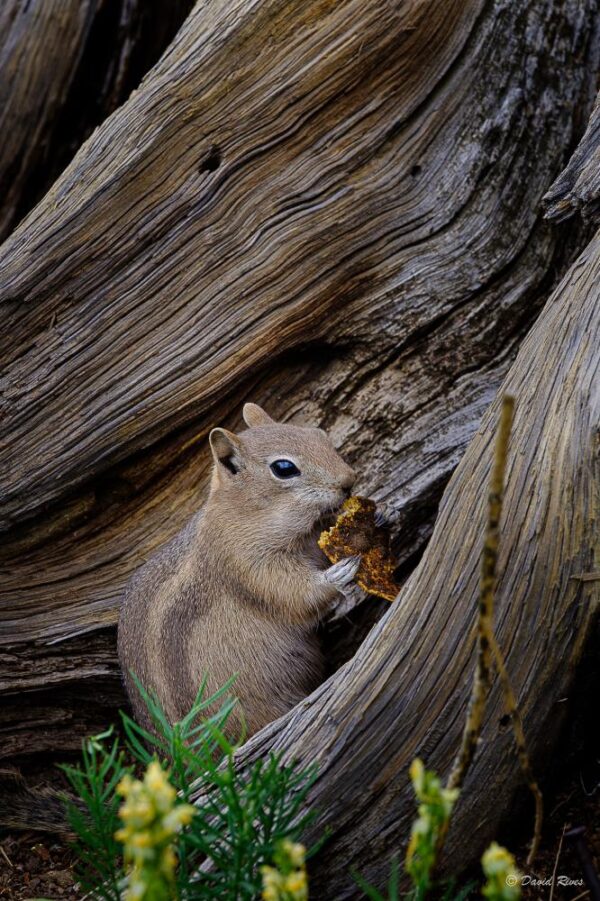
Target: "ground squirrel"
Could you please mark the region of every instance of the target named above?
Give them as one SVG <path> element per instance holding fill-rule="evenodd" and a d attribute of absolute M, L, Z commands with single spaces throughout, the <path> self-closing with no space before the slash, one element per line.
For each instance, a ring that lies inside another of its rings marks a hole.
<path fill-rule="evenodd" d="M 340 457 L 324 430 L 276 422 L 256 404 L 246 404 L 242 412 L 248 429 L 238 435 L 221 428 L 212 429 L 209 439 L 214 461 L 209 497 L 204 507 L 178 535 L 134 576 L 126 591 L 119 622 L 119 657 L 136 717 L 148 726 L 148 715 L 128 672 L 133 671 L 145 687 L 155 692 L 172 722 L 186 714 L 206 673 L 211 694 L 237 673 L 233 691 L 239 700 L 248 735 L 255 732 L 291 708 L 317 686 L 323 677 L 323 662 L 315 627 L 356 573 L 361 558 L 352 556 L 330 566 L 317 545 L 324 516 L 338 509 L 355 483 L 355 473 Z M 230 731 L 239 730 L 241 719 L 239 712 L 230 722 Z"/>

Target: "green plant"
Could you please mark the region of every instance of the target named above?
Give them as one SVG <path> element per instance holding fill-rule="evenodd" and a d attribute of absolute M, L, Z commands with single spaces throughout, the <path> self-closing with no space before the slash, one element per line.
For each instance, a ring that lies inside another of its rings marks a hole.
<path fill-rule="evenodd" d="M 284 839 L 279 842 L 276 847 L 272 866 L 261 866 L 262 882 L 262 895 L 263 901 L 308 901 L 308 886 L 305 862 L 306 850 L 303 845 Z"/>
<path fill-rule="evenodd" d="M 124 826 L 116 832 L 115 837 L 124 845 L 124 860 L 128 869 L 125 901 L 135 901 L 140 897 L 152 901 L 170 901 L 174 894 L 177 859 L 173 849 L 174 840 L 184 826 L 189 825 L 195 813 L 195 806 L 177 802 L 177 792 L 169 781 L 168 774 L 157 761 L 152 761 L 147 767 L 143 780 L 137 780 L 127 773 L 117 787 L 117 793 L 125 799 L 118 812 Z"/>
<path fill-rule="evenodd" d="M 419 802 L 418 815 L 412 826 L 410 839 L 406 856 L 406 870 L 414 883 L 416 900 L 422 898 L 431 886 L 432 874 L 436 859 L 436 853 L 439 836 L 447 826 L 455 802 L 459 793 L 457 789 L 443 788 L 440 780 L 435 772 L 426 770 L 421 760 L 417 758 L 411 763 L 410 774 L 415 794 Z"/>
<path fill-rule="evenodd" d="M 241 771 L 234 765 L 234 747 L 222 731 L 236 701 L 226 696 L 232 681 L 215 694 L 205 699 L 206 681 L 201 686 L 192 709 L 180 722 L 170 725 L 157 699 L 135 680 L 154 727 L 151 732 L 122 713 L 126 749 L 110 731 L 85 742 L 81 767 L 63 767 L 80 803 L 67 800 L 69 821 L 76 836 L 77 874 L 83 889 L 106 901 L 118 901 L 124 889 L 141 901 L 164 897 L 139 888 L 142 863 L 152 860 L 166 865 L 162 876 L 171 893 L 165 897 L 186 901 L 213 899 L 248 901 L 260 895 L 262 884 L 260 867 L 273 861 L 282 840 L 297 841 L 311 816 L 301 813 L 306 795 L 316 775 L 315 767 L 301 771 L 292 765 L 284 765 L 274 753 Z M 160 782 L 172 808 L 159 811 L 147 793 Z M 135 765 L 147 769 L 143 783 L 132 779 Z M 126 826 L 120 829 L 118 786 L 127 797 L 120 813 Z M 156 841 L 170 812 L 174 815 L 163 841 Z M 132 797 L 141 803 L 143 816 L 134 817 Z M 199 795 L 193 816 L 189 812 L 189 803 Z M 222 702 L 218 713 L 208 714 L 216 702 Z M 138 895 L 130 892 L 137 883 Z"/>
<path fill-rule="evenodd" d="M 83 741 L 81 765 L 77 767 L 68 765 L 60 766 L 81 803 L 77 804 L 67 798 L 66 804 L 68 821 L 77 838 L 74 843 L 77 859 L 75 870 L 76 876 L 84 892 L 99 891 L 99 896 L 107 901 L 119 901 L 121 872 L 119 862 L 122 849 L 114 836 L 119 824 L 118 811 L 120 803 L 116 788 L 121 779 L 133 770 L 133 765 L 126 765 L 124 752 L 120 747 L 112 727 L 106 732 Z"/>
<path fill-rule="evenodd" d="M 444 788 L 435 772 L 426 770 L 420 759 L 415 759 L 410 768 L 410 775 L 418 803 L 418 816 L 413 823 L 406 856 L 405 871 L 412 879 L 413 889 L 402 896 L 406 901 L 423 901 L 432 888 L 436 889 L 436 897 L 443 901 L 466 901 L 477 884 L 472 881 L 460 889 L 456 888 L 455 880 L 433 884 L 433 874 L 436 862 L 438 838 L 442 829 L 446 829 L 455 803 L 459 793 L 457 789 Z M 514 857 L 505 849 L 493 842 L 482 857 L 482 865 L 486 881 L 481 893 L 491 901 L 517 901 L 521 896 L 520 875 L 516 867 Z M 355 880 L 370 901 L 400 901 L 400 868 L 397 858 L 393 858 L 388 886 L 385 895 L 365 881 L 360 875 L 354 874 Z"/>
<path fill-rule="evenodd" d="M 354 873 L 354 879 L 370 901 L 399 901 L 400 897 L 399 890 L 399 883 L 400 871 L 398 859 L 394 856 L 391 863 L 391 871 L 387 889 L 387 897 L 383 895 L 358 874 Z"/>
<path fill-rule="evenodd" d="M 482 867 L 487 880 L 482 890 L 483 896 L 491 901 L 517 901 L 521 896 L 521 875 L 518 870 L 513 855 L 494 841 L 482 855 Z"/>
<path fill-rule="evenodd" d="M 385 896 L 359 876 L 355 874 L 355 880 L 370 901 L 400 901 L 401 897 L 406 901 L 420 901 L 425 896 L 415 887 L 407 893 L 400 894 L 400 867 L 398 859 L 394 857 L 391 863 L 391 872 Z M 449 880 L 447 884 L 439 887 L 438 901 L 466 901 L 476 886 L 475 882 L 471 881 L 461 888 L 457 890 L 455 880 Z"/>

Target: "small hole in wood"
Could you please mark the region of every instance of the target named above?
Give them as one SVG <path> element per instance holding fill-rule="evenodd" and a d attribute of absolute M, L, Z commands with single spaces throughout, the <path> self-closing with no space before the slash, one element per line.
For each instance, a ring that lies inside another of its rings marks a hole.
<path fill-rule="evenodd" d="M 199 172 L 208 171 L 212 172 L 218 169 L 222 160 L 220 148 L 213 144 L 208 154 L 199 167 Z"/>
<path fill-rule="evenodd" d="M 500 729 L 506 729 L 510 723 L 510 716 L 507 712 L 506 715 L 505 713 L 499 720 L 499 725 Z"/>
<path fill-rule="evenodd" d="M 411 167 L 410 171 L 410 175 L 413 177 L 417 177 L 421 174 L 422 170 L 421 166 L 417 164 L 416 164 Z"/>

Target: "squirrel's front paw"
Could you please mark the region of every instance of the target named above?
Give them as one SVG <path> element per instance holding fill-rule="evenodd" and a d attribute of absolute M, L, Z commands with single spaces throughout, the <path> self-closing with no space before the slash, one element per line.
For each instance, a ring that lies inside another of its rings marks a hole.
<path fill-rule="evenodd" d="M 326 581 L 341 592 L 351 584 L 359 568 L 361 560 L 361 555 L 354 555 L 342 559 L 325 570 L 323 574 Z"/>
<path fill-rule="evenodd" d="M 378 509 L 375 513 L 374 518 L 375 525 L 378 527 L 382 527 L 389 528 L 390 523 L 385 513 Z"/>

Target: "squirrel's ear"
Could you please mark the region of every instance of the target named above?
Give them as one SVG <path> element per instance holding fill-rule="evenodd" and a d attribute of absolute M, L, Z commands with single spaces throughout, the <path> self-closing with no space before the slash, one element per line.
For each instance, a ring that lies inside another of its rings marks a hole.
<path fill-rule="evenodd" d="M 236 474 L 241 467 L 241 459 L 243 455 L 243 449 L 241 439 L 230 431 L 222 428 L 213 428 L 209 435 L 209 440 L 213 456 L 216 463 L 220 464 L 232 474 Z"/>
<path fill-rule="evenodd" d="M 246 403 L 243 408 L 243 419 L 248 427 L 255 427 L 274 424 L 274 420 L 259 406 L 253 403 Z"/>

